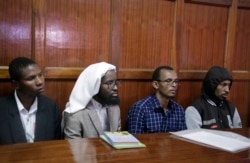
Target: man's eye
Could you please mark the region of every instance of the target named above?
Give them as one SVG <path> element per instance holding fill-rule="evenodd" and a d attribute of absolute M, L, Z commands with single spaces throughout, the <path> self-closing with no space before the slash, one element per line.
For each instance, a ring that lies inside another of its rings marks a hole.
<path fill-rule="evenodd" d="M 171 79 L 167 79 L 166 81 L 165 79 L 165 82 L 170 83 L 173 81 Z"/>
<path fill-rule="evenodd" d="M 44 73 L 39 73 L 38 75 L 39 77 L 43 77 L 44 75 Z"/>
<path fill-rule="evenodd" d="M 114 81 L 110 81 L 106 83 L 107 85 L 111 85 L 113 82 Z"/>
<path fill-rule="evenodd" d="M 34 77 L 30 77 L 26 79 L 26 80 L 30 81 L 34 79 Z"/>
<path fill-rule="evenodd" d="M 220 84 L 222 87 L 230 86 L 230 84 L 224 83 Z"/>

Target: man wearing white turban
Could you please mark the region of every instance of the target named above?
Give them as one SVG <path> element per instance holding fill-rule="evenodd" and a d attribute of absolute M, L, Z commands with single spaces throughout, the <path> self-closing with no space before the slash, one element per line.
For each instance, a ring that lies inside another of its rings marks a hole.
<path fill-rule="evenodd" d="M 101 63 L 96 63 L 89 66 L 82 72 L 78 78 L 70 95 L 70 97 L 63 114 L 64 116 L 64 135 L 65 139 L 98 137 L 105 131 L 120 131 L 121 127 L 119 100 L 118 94 L 117 94 L 119 82 L 117 79 L 116 67 L 112 65 L 105 62 L 99 62 Z"/>

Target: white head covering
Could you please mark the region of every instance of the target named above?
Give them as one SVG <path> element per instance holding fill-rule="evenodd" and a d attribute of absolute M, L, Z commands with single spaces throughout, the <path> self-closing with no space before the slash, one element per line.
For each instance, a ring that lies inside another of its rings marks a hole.
<path fill-rule="evenodd" d="M 79 76 L 70 95 L 69 101 L 67 102 L 65 112 L 72 113 L 74 113 L 85 108 L 94 95 L 96 95 L 99 91 L 100 86 L 101 82 L 101 78 L 105 75 L 107 71 L 111 70 L 115 70 L 116 72 L 116 67 L 113 65 L 109 64 L 105 62 L 101 62 L 93 64 L 92 64 L 87 67 Z"/>

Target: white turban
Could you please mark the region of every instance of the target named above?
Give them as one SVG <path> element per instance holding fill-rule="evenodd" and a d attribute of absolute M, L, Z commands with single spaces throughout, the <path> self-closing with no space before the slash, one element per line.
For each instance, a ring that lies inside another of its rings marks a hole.
<path fill-rule="evenodd" d="M 101 78 L 105 75 L 107 71 L 111 70 L 115 70 L 116 72 L 116 67 L 113 65 L 109 64 L 105 62 L 102 62 L 98 63 L 92 64 L 85 69 L 79 76 L 70 95 L 69 101 L 67 102 L 65 112 L 72 113 L 74 113 L 85 108 L 94 95 L 96 95 L 99 91 L 100 86 L 101 82 Z"/>

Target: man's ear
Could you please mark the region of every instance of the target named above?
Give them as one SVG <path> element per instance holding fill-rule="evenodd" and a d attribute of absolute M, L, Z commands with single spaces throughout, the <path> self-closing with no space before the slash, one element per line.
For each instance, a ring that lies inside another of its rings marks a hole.
<path fill-rule="evenodd" d="M 15 89 L 19 89 L 19 82 L 15 80 L 11 80 L 12 85 Z"/>
<path fill-rule="evenodd" d="M 159 87 L 159 83 L 157 81 L 153 81 L 152 84 L 152 85 L 154 89 L 158 89 Z"/>

